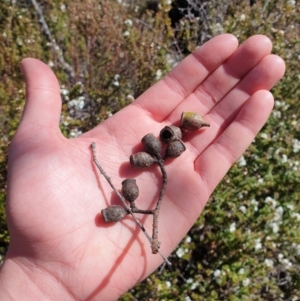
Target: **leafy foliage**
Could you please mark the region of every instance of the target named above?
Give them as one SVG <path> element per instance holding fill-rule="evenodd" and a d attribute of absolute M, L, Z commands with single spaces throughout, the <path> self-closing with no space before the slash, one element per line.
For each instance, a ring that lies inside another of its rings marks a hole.
<path fill-rule="evenodd" d="M 272 91 L 276 101 L 274 110 L 268 122 L 250 147 L 230 171 L 216 190 L 201 216 L 171 257 L 173 267 L 164 270 L 161 275 L 153 274 L 122 297 L 120 300 L 295 300 L 300 296 L 300 211 L 299 198 L 300 166 L 299 162 L 300 144 L 300 127 L 298 122 L 300 91 L 299 85 L 300 75 L 299 67 L 300 51 L 300 16 L 299 1 L 272 0 L 268 1 L 187 1 L 187 5 L 181 9 L 181 18 L 175 22 L 170 19 L 171 11 L 179 7 L 178 1 L 157 1 L 154 11 L 146 10 L 146 1 L 78 0 L 43 0 L 41 5 L 43 16 L 48 25 L 52 40 L 41 28 L 39 22 L 40 18 L 30 1 L 0 1 L 0 67 L 1 73 L 0 94 L 0 253 L 3 257 L 10 241 L 5 221 L 5 196 L 7 173 L 7 147 L 19 123 L 25 95 L 23 79 L 18 66 L 21 59 L 29 56 L 41 59 L 50 65 L 60 80 L 63 109 L 60 128 L 67 137 L 73 137 L 93 127 L 128 104 L 172 68 L 174 64 L 200 44 L 219 33 L 232 32 L 242 41 L 251 35 L 260 33 L 269 36 L 274 44 L 274 52 L 286 60 L 287 72 L 284 78 Z"/>

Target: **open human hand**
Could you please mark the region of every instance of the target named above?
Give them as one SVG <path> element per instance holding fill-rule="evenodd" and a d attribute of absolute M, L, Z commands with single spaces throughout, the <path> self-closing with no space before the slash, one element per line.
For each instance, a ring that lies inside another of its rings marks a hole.
<path fill-rule="evenodd" d="M 7 204 L 7 217 L 11 240 L 8 253 L 0 272 L 0 300 L 115 300 L 155 270 L 162 262 L 162 257 L 152 254 L 149 243 L 130 215 L 119 223 L 105 224 L 99 213 L 105 207 L 119 202 L 108 184 L 94 166 L 90 146 L 93 141 L 97 144 L 97 158 L 117 188 L 121 188 L 121 181 L 129 177 L 136 178 L 141 194 L 136 202 L 143 209 L 154 208 L 161 183 L 158 167 L 141 171 L 133 170 L 128 163 L 130 155 L 140 149 L 140 139 L 149 132 L 157 136 L 165 125 L 178 124 L 182 111 L 194 111 L 200 113 L 210 124 L 210 128 L 189 133 L 184 138 L 187 149 L 181 156 L 167 163 L 168 183 L 159 218 L 159 239 L 161 243 L 160 253 L 168 256 L 196 221 L 212 192 L 231 166 L 244 152 L 268 118 L 273 106 L 273 96 L 268 90 L 284 75 L 284 62 L 278 56 L 270 54 L 272 46 L 271 42 L 266 36 L 253 36 L 239 46 L 236 38 L 228 33 L 214 38 L 200 47 L 179 64 L 164 78 L 148 90 L 130 105 L 90 131 L 74 139 L 66 139 L 59 130 L 61 106 L 60 89 L 56 77 L 47 65 L 35 59 L 24 59 L 21 65 L 26 81 L 26 103 L 20 125 L 10 146 L 9 153 Z M 151 232 L 152 216 L 139 216 L 147 231 Z"/>

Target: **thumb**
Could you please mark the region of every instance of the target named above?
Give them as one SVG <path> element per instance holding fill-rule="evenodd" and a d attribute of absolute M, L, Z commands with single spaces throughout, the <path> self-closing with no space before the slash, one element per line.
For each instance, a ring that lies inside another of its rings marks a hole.
<path fill-rule="evenodd" d="M 44 63 L 36 59 L 31 58 L 27 58 L 21 61 L 20 68 L 25 77 L 26 87 L 26 101 L 20 125 L 16 134 L 25 133 L 29 133 L 33 136 L 40 134 L 45 134 L 45 130 L 54 130 L 59 131 L 59 123 L 62 103 L 60 95 L 60 89 L 58 81 L 51 69 Z"/>

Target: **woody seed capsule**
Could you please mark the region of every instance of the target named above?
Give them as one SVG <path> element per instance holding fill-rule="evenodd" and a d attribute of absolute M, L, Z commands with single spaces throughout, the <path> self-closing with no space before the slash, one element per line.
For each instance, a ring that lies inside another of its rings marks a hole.
<path fill-rule="evenodd" d="M 120 221 L 123 217 L 127 215 L 128 213 L 124 207 L 117 205 L 112 205 L 100 211 L 102 212 L 101 213 L 105 222 L 107 223 L 111 222 L 115 222 Z"/>
<path fill-rule="evenodd" d="M 162 145 L 160 141 L 151 133 L 149 133 L 143 137 L 141 141 L 144 147 L 146 152 L 157 157 L 161 157 Z"/>
<path fill-rule="evenodd" d="M 166 126 L 161 130 L 160 134 L 160 138 L 164 143 L 168 143 L 172 140 L 177 139 L 181 139 L 182 137 L 182 133 L 180 128 L 175 126 Z"/>
<path fill-rule="evenodd" d="M 132 166 L 132 167 L 141 168 L 146 168 L 150 166 L 154 163 L 158 161 L 154 158 L 148 153 L 144 152 L 139 152 L 130 156 L 130 162 Z"/>
<path fill-rule="evenodd" d="M 176 158 L 177 157 L 181 155 L 186 149 L 186 148 L 182 140 L 178 139 L 176 140 L 174 140 L 170 141 L 167 147 L 166 152 L 166 157 Z"/>
<path fill-rule="evenodd" d="M 139 194 L 139 189 L 136 183 L 136 180 L 131 178 L 127 179 L 126 178 L 123 182 L 122 180 L 122 194 L 126 200 L 130 202 L 134 202 L 137 198 Z"/>
<path fill-rule="evenodd" d="M 210 125 L 209 123 L 205 122 L 201 115 L 197 113 L 193 112 L 183 112 L 181 116 L 181 128 L 187 130 L 192 131 L 197 130 L 204 126 L 209 127 Z"/>

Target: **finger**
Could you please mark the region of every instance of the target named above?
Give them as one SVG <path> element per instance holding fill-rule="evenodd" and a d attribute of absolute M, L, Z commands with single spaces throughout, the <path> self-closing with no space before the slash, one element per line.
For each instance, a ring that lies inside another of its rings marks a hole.
<path fill-rule="evenodd" d="M 133 103 L 136 106 L 140 107 L 151 115 L 151 117 L 157 121 L 161 121 L 169 115 L 179 103 L 183 101 L 189 94 L 193 92 L 204 79 L 228 59 L 236 49 L 238 45 L 237 39 L 233 35 L 225 34 L 216 37 L 207 42 L 193 53 L 187 57 L 170 72 L 167 76 L 145 92 L 138 100 Z"/>
<path fill-rule="evenodd" d="M 202 101 L 208 110 L 209 110 L 217 103 L 235 86 L 239 83 L 244 76 L 260 62 L 263 58 L 271 53 L 272 47 L 272 43 L 268 37 L 261 35 L 257 35 L 249 38 L 239 47 L 229 59 L 209 76 L 197 89 L 195 93 L 198 99 L 202 99 Z"/>
<path fill-rule="evenodd" d="M 54 128 L 58 130 L 59 121 L 60 119 L 61 105 L 60 88 L 57 80 L 51 69 L 46 64 L 36 59 L 28 58 L 21 61 L 21 69 L 25 77 L 26 87 L 26 101 L 19 129 L 19 131 L 26 130 L 26 131 L 30 128 L 32 134 L 35 134 L 43 128 Z"/>
<path fill-rule="evenodd" d="M 259 90 L 270 90 L 278 81 L 283 76 L 285 69 L 285 65 L 283 61 L 280 57 L 273 55 L 268 55 L 261 60 L 259 64 L 254 67 L 238 84 L 235 88 L 228 93 L 222 100 L 218 102 L 216 106 L 205 116 L 205 120 L 210 123 L 211 127 L 202 133 L 200 139 L 198 133 L 191 133 L 185 137 L 194 148 L 195 152 L 195 156 L 198 156 L 209 144 L 213 142 L 220 133 L 220 129 L 224 130 L 235 118 L 244 104 L 252 94 Z M 201 105 L 199 100 L 195 102 L 186 107 L 199 113 Z M 178 111 L 177 115 L 181 113 Z"/>
<path fill-rule="evenodd" d="M 273 97 L 271 93 L 267 91 L 262 90 L 257 92 L 249 98 L 239 113 L 233 121 L 211 145 L 205 149 L 195 161 L 195 170 L 199 172 L 201 178 L 204 183 L 203 187 L 207 187 L 207 191 L 206 195 L 210 195 L 211 193 L 219 182 L 225 175 L 234 162 L 237 160 L 251 143 L 256 135 L 265 123 L 273 107 Z"/>
<path fill-rule="evenodd" d="M 266 36 L 258 35 L 249 38 L 240 46 L 226 62 L 217 69 L 208 77 L 205 80 L 202 84 L 198 86 L 196 90 L 180 104 L 168 118 L 168 121 L 172 123 L 178 121 L 178 117 L 182 111 L 189 110 L 194 110 L 204 115 L 209 111 L 232 89 L 242 80 L 245 75 L 249 72 L 266 56 L 270 54 L 272 47 L 271 41 Z M 269 89 L 266 86 L 265 89 Z"/>

